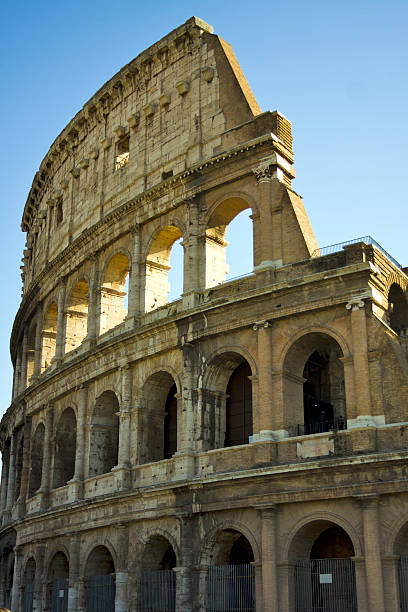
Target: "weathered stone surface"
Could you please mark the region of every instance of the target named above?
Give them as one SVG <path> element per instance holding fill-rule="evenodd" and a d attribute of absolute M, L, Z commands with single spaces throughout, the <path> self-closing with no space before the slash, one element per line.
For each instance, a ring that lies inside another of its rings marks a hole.
<path fill-rule="evenodd" d="M 295 610 L 295 563 L 315 557 L 353 557 L 359 611 L 399 611 L 398 556 L 408 553 L 406 462 L 408 437 L 407 276 L 379 247 L 361 241 L 321 257 L 302 200 L 291 188 L 294 173 L 290 122 L 277 111 L 262 114 L 230 47 L 203 22 L 194 17 L 135 58 L 98 91 L 56 139 L 36 174 L 23 214 L 22 228 L 27 234 L 23 271 L 23 297 L 12 332 L 11 351 L 14 368 L 13 400 L 1 422 L 0 440 L 2 455 L 0 558 L 0 605 L 10 604 L 10 589 L 14 578 L 12 608 L 17 612 L 33 583 L 33 610 L 50 609 L 50 587 L 59 589 L 70 612 L 87 610 L 94 576 L 116 576 L 111 610 L 139 611 L 149 571 L 173 569 L 176 577 L 175 598 L 177 611 L 206 610 L 206 580 L 213 566 L 241 563 L 253 569 L 256 610 Z M 250 208 L 253 225 L 254 273 L 226 283 L 226 228 L 237 214 Z M 168 276 L 171 248 L 181 238 L 184 252 L 183 296 L 168 304 Z"/>

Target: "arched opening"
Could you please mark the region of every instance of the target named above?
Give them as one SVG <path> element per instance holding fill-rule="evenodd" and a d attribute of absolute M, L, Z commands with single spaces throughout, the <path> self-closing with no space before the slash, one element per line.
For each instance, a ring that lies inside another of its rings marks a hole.
<path fill-rule="evenodd" d="M 113 391 L 106 391 L 97 398 L 92 418 L 90 431 L 89 462 L 89 477 L 91 477 L 109 472 L 118 462 L 119 420 L 119 403 L 115 394 Z"/>
<path fill-rule="evenodd" d="M 2 587 L 4 584 L 4 603 L 7 608 L 11 608 L 11 604 L 13 593 L 14 567 L 14 553 L 12 549 L 7 546 L 3 550 L 1 557 L 2 565 L 2 577 L 1 575 Z"/>
<path fill-rule="evenodd" d="M 23 466 L 24 446 L 24 433 L 22 429 L 17 434 L 16 456 L 15 458 L 16 462 L 15 469 L 15 480 L 14 499 L 17 500 L 20 496 L 22 477 Z"/>
<path fill-rule="evenodd" d="M 87 336 L 88 308 L 88 283 L 83 279 L 75 285 L 71 292 L 69 303 L 66 312 L 66 327 L 65 352 L 68 352 L 78 347 Z"/>
<path fill-rule="evenodd" d="M 253 562 L 254 556 L 252 548 L 247 538 L 239 532 L 233 529 L 220 531 L 213 551 L 212 562 L 208 569 L 207 588 L 207 609 L 217 611 L 255 611 L 255 590 Z"/>
<path fill-rule="evenodd" d="M 87 599 L 87 612 L 115 612 L 115 582 L 114 577 L 115 569 L 113 560 L 111 555 L 107 548 L 103 546 L 98 546 L 93 549 L 88 558 L 85 568 L 85 579 Z"/>
<path fill-rule="evenodd" d="M 173 246 L 176 241 L 183 236 L 179 228 L 169 225 L 161 230 L 157 236 L 152 241 L 146 261 L 145 300 L 145 311 L 149 312 L 154 309 L 164 305 L 168 302 L 168 296 L 171 289 L 169 281 L 170 261 L 170 257 Z M 183 278 L 183 266 L 178 272 L 179 277 Z"/>
<path fill-rule="evenodd" d="M 48 605 L 51 612 L 67 612 L 68 606 L 68 592 L 69 570 L 69 564 L 66 556 L 62 551 L 58 551 L 53 557 L 49 566 L 47 579 L 48 587 Z"/>
<path fill-rule="evenodd" d="M 143 557 L 140 588 L 140 608 L 141 612 L 175 612 L 176 590 L 176 576 L 173 570 L 177 565 L 177 561 L 175 552 L 172 546 L 166 538 L 158 535 L 151 538 L 147 544 L 144 551 Z"/>
<path fill-rule="evenodd" d="M 346 404 L 344 374 L 344 369 L 342 360 L 343 354 L 339 345 L 332 337 L 322 333 L 311 333 L 303 336 L 290 347 L 285 358 L 284 369 L 284 401 L 286 409 L 286 429 L 293 435 L 313 434 L 331 431 L 335 429 L 344 429 L 346 425 Z"/>
<path fill-rule="evenodd" d="M 208 222 L 206 233 L 206 287 L 210 288 L 226 281 L 229 270 L 231 276 L 236 276 L 253 271 L 253 235 L 252 222 L 249 216 L 252 212 L 248 202 L 237 196 L 223 201 L 212 214 Z"/>
<path fill-rule="evenodd" d="M 408 611 L 408 524 L 405 524 L 398 534 L 395 541 L 395 554 L 399 556 L 398 568 L 399 582 L 400 603 L 401 611 L 406 612 Z"/>
<path fill-rule="evenodd" d="M 400 286 L 395 283 L 393 283 L 390 288 L 388 296 L 388 312 L 390 327 L 398 334 L 405 333 L 408 328 L 408 303 L 405 295 Z"/>
<path fill-rule="evenodd" d="M 353 558 L 355 554 L 354 546 L 350 537 L 343 528 L 329 521 L 317 520 L 303 527 L 295 537 L 291 545 L 290 556 L 296 563 L 295 576 L 295 612 L 329 610 L 336 612 L 357 612 L 357 605 L 355 571 Z"/>
<path fill-rule="evenodd" d="M 143 432 L 141 459 L 143 463 L 158 461 L 170 458 L 177 450 L 178 431 L 177 424 L 178 411 L 176 394 L 177 390 L 174 379 L 169 373 L 161 371 L 150 376 L 144 385 L 143 390 L 144 405 L 142 433 Z"/>
<path fill-rule="evenodd" d="M 33 612 L 34 596 L 34 586 L 36 567 L 35 560 L 31 557 L 27 562 L 25 568 L 23 578 L 23 612 Z"/>
<path fill-rule="evenodd" d="M 232 446 L 249 443 L 249 438 L 252 434 L 252 386 L 250 378 L 251 374 L 251 370 L 249 364 L 245 361 L 236 368 L 230 377 L 227 388 L 226 417 L 225 446 Z"/>
<path fill-rule="evenodd" d="M 123 322 L 127 315 L 127 281 L 130 267 L 128 259 L 124 254 L 116 254 L 110 260 L 106 269 L 103 282 L 101 287 L 100 308 L 100 335 Z"/>
<path fill-rule="evenodd" d="M 239 353 L 227 352 L 216 356 L 208 365 L 203 382 L 202 398 L 203 446 L 202 450 L 244 444 L 248 444 L 249 438 L 252 434 L 252 388 L 251 378 L 252 372 L 249 363 Z"/>
<path fill-rule="evenodd" d="M 54 463 L 53 480 L 53 487 L 57 488 L 65 485 L 73 478 L 75 469 L 76 441 L 76 417 L 72 408 L 67 408 L 63 413 L 59 421 L 55 437 Z"/>
<path fill-rule="evenodd" d="M 45 428 L 43 423 L 39 423 L 35 431 L 31 447 L 30 467 L 29 488 L 29 497 L 33 496 L 41 487 L 42 475 L 42 469 L 44 449 Z"/>
<path fill-rule="evenodd" d="M 58 310 L 56 302 L 52 302 L 48 308 L 46 316 L 44 321 L 42 333 L 42 342 L 41 365 L 41 372 L 45 371 L 50 366 L 51 362 L 55 355 L 56 351 L 57 324 L 58 316 Z"/>

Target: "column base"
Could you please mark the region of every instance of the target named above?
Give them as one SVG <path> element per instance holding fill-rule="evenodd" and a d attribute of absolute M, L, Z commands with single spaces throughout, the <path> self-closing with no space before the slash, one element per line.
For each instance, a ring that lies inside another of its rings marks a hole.
<path fill-rule="evenodd" d="M 360 415 L 353 419 L 347 419 L 347 429 L 350 429 L 366 427 L 380 427 L 385 425 L 385 415 Z"/>
<path fill-rule="evenodd" d="M 68 482 L 69 488 L 69 497 L 71 502 L 74 502 L 78 500 L 82 500 L 84 497 L 84 484 L 82 479 L 76 478 L 75 477 Z"/>
<path fill-rule="evenodd" d="M 190 451 L 179 451 L 174 454 L 173 458 L 175 462 L 175 479 L 179 480 L 183 480 L 193 476 L 195 472 L 195 454 Z"/>
<path fill-rule="evenodd" d="M 262 430 L 258 433 L 250 436 L 249 441 L 250 444 L 268 441 L 275 441 L 273 442 L 279 441 L 285 439 L 289 437 L 289 432 L 283 429 L 281 430 Z"/>
<path fill-rule="evenodd" d="M 116 490 L 121 491 L 125 491 L 131 489 L 131 471 L 129 465 L 117 465 L 110 471 L 115 475 L 115 480 Z"/>

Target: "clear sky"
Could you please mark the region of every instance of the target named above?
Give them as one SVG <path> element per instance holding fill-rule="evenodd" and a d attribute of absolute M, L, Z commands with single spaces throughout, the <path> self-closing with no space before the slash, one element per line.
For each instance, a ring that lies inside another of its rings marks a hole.
<path fill-rule="evenodd" d="M 2 285 L 0 340 L 0 413 L 9 406 L 12 377 L 9 354 L 9 336 L 20 299 L 21 284 L 19 268 L 25 236 L 20 230 L 21 214 L 36 170 L 56 136 L 97 89 L 135 56 L 193 15 L 210 23 L 218 34 L 231 44 L 262 110 L 279 110 L 292 121 L 297 177 L 292 186 L 302 196 L 320 246 L 370 234 L 403 265 L 408 265 L 406 244 L 407 196 L 404 186 L 407 174 L 408 100 L 408 4 L 406 0 L 293 1 L 289 2 L 226 0 L 156 2 L 89 0 L 16 0 L 2 3 L 0 25 L 0 55 L 1 77 L 0 114 L 1 129 L 0 198 L 3 224 L 1 241 Z"/>

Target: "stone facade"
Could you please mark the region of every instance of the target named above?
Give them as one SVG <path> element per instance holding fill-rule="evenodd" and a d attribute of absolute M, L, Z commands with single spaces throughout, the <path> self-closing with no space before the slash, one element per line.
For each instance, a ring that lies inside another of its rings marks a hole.
<path fill-rule="evenodd" d="M 290 122 L 279 111 L 261 113 L 229 45 L 194 17 L 134 59 L 98 91 L 56 139 L 37 172 L 23 213 L 22 230 L 28 233 L 22 268 L 23 295 L 10 340 L 14 375 L 13 400 L 1 422 L 0 439 L 2 455 L 0 558 L 0 605 L 10 605 L 13 612 L 30 610 L 107 611 L 199 610 L 314 611 L 328 597 L 338 611 L 398 612 L 408 550 L 407 460 L 408 338 L 407 275 L 375 242 L 367 239 L 320 252 L 301 200 L 291 187 L 294 171 Z M 254 273 L 226 283 L 226 227 L 240 212 L 251 209 Z M 180 237 L 184 252 L 183 295 L 168 304 L 169 252 Z"/>

